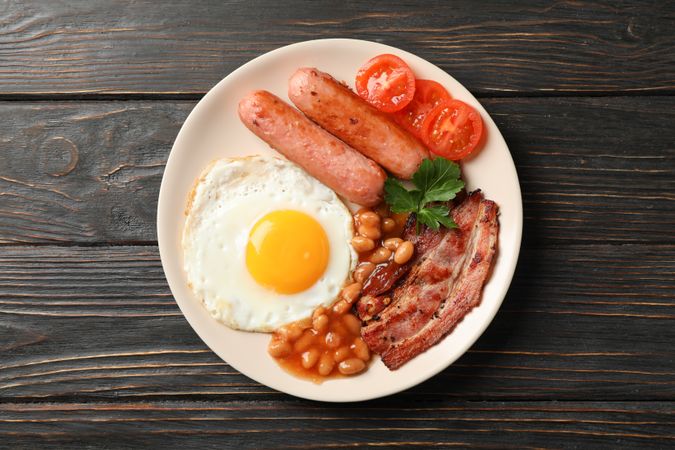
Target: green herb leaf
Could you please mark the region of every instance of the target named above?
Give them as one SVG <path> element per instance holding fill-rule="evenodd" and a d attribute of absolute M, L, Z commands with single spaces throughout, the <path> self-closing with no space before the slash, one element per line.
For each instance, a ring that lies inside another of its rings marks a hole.
<path fill-rule="evenodd" d="M 393 213 L 416 212 L 419 204 L 420 192 L 415 190 L 409 191 L 396 179 L 389 177 L 385 182 L 385 200 L 389 205 Z"/>
<path fill-rule="evenodd" d="M 411 179 L 416 188 L 409 190 L 396 179 L 389 177 L 385 182 L 385 200 L 389 205 L 391 210 L 396 213 L 411 212 L 417 214 L 418 226 L 421 222 L 436 231 L 441 225 L 448 228 L 453 228 L 457 227 L 449 213 L 448 206 L 435 204 L 432 202 L 446 202 L 454 198 L 458 192 L 464 188 L 464 183 L 460 178 L 460 167 L 455 163 L 439 157 L 433 160 L 425 159 Z"/>
<path fill-rule="evenodd" d="M 420 210 L 417 215 L 418 221 L 426 225 L 435 230 L 439 229 L 439 226 L 442 225 L 447 228 L 456 228 L 457 225 L 449 215 L 449 209 L 444 205 L 434 205 Z"/>
<path fill-rule="evenodd" d="M 458 165 L 443 158 L 437 158 L 433 160 L 428 159 L 424 160 L 413 177 L 413 182 L 416 186 L 423 194 L 421 201 L 424 204 L 431 202 L 438 201 L 444 202 L 453 199 L 456 195 L 464 186 L 464 182 L 459 178 L 460 174 L 460 169 Z"/>

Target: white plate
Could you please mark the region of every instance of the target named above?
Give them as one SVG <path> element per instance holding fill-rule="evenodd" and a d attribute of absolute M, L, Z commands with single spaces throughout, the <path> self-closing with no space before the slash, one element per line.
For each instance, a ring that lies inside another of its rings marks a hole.
<path fill-rule="evenodd" d="M 507 291 L 516 266 L 522 234 L 522 200 L 516 171 L 508 148 L 496 125 L 476 99 L 456 80 L 434 65 L 410 53 L 379 43 L 347 39 L 328 39 L 303 42 L 277 49 L 252 60 L 227 76 L 205 95 L 186 120 L 177 137 L 167 163 L 160 190 L 158 209 L 158 238 L 162 264 L 173 295 L 189 323 L 205 343 L 219 356 L 238 371 L 267 386 L 302 398 L 340 402 L 365 400 L 384 396 L 401 391 L 428 379 L 453 363 L 478 339 L 495 315 Z M 393 53 L 404 59 L 419 78 L 432 79 L 444 85 L 454 97 L 474 106 L 481 114 L 486 126 L 487 140 L 479 154 L 463 165 L 463 175 L 470 189 L 481 188 L 489 199 L 496 201 L 500 208 L 499 250 L 494 270 L 484 290 L 481 304 L 467 315 L 461 323 L 441 342 L 395 371 L 390 371 L 378 360 L 374 361 L 368 371 L 358 376 L 327 381 L 320 385 L 293 377 L 280 368 L 265 352 L 270 335 L 235 331 L 214 320 L 187 286 L 186 276 L 182 268 L 183 255 L 180 244 L 187 196 L 195 179 L 207 164 L 216 158 L 275 153 L 242 125 L 237 116 L 237 102 L 252 89 L 265 89 L 287 100 L 287 80 L 296 69 L 303 66 L 314 66 L 352 85 L 357 69 L 370 58 L 381 53 Z"/>

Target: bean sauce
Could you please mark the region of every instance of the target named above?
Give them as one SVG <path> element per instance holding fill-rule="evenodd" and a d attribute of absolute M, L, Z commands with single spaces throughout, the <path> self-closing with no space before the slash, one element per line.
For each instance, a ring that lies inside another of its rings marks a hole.
<path fill-rule="evenodd" d="M 361 321 L 348 310 L 344 312 L 337 312 L 330 308 L 319 307 L 314 313 L 311 321 L 305 320 L 289 324 L 274 332 L 268 350 L 280 366 L 293 375 L 319 383 L 326 379 L 358 374 L 365 370 L 370 359 L 370 352 L 360 336 Z M 301 330 L 299 336 L 296 330 Z M 346 361 L 350 363 L 341 364 Z"/>

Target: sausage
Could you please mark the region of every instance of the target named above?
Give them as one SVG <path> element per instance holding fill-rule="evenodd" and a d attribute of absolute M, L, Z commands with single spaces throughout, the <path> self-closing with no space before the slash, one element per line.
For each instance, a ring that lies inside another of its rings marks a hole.
<path fill-rule="evenodd" d="M 386 175 L 380 166 L 335 137 L 308 119 L 301 113 L 270 92 L 259 90 L 250 93 L 239 102 L 238 113 L 241 120 L 246 127 L 268 144 L 340 195 L 348 200 L 363 206 L 373 206 L 380 203 L 383 197 L 383 188 Z"/>
<path fill-rule="evenodd" d="M 325 129 L 368 157 L 377 162 L 390 172 L 399 178 L 410 179 L 424 159 L 430 157 L 427 149 L 416 138 L 400 127 L 386 114 L 377 110 L 354 93 L 346 86 L 338 82 L 328 74 L 313 68 L 299 68 L 289 80 L 289 98 L 305 115 Z"/>

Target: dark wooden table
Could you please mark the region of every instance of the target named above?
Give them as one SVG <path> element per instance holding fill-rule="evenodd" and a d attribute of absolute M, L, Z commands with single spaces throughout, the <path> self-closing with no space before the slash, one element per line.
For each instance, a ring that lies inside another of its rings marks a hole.
<path fill-rule="evenodd" d="M 446 2 L 413 4 L 408 2 L 339 2 L 167 1 L 0 1 L 0 382 L 0 448 L 126 447 L 247 448 L 435 447 L 538 448 L 665 448 L 675 446 L 675 7 L 672 2 Z M 366 403 L 337 405 L 300 400 L 259 385 L 226 365 L 199 340 L 177 308 L 164 278 L 156 244 L 155 217 L 160 178 L 173 141 L 188 112 L 211 86 L 247 60 L 285 44 L 321 37 L 356 37 L 399 46 L 440 66 L 475 93 L 499 125 L 511 149 L 520 177 L 525 210 L 524 240 L 517 274 L 500 312 L 483 337 L 457 363 L 429 381 L 398 395 Z"/>

